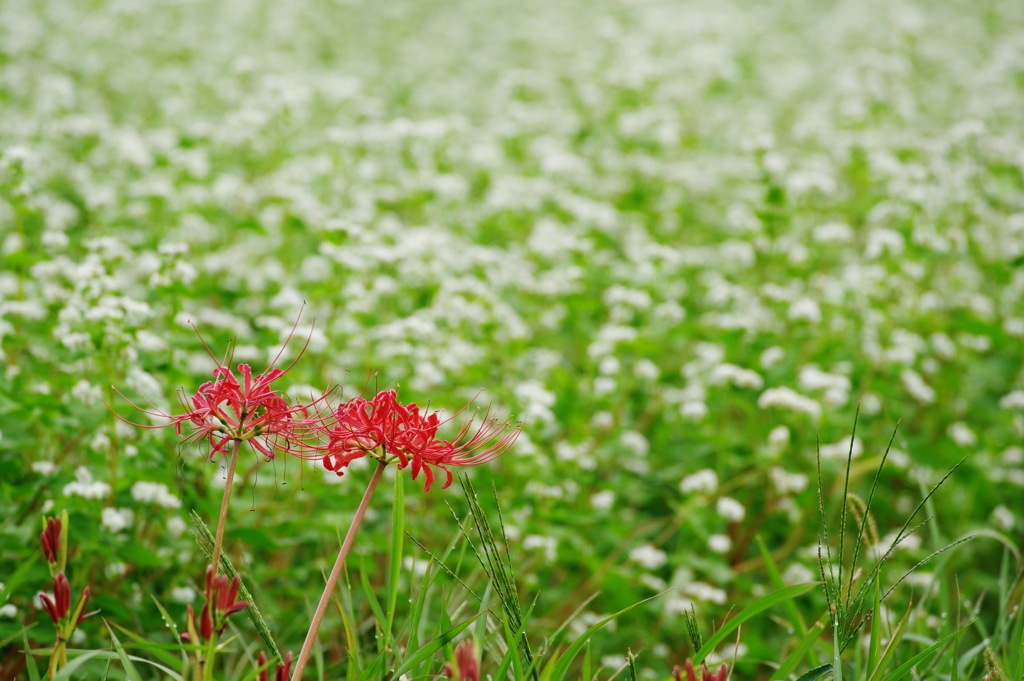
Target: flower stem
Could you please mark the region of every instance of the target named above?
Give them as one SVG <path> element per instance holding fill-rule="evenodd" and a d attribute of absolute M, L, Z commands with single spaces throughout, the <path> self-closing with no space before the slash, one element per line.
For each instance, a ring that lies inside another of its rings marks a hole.
<path fill-rule="evenodd" d="M 339 578 L 346 559 L 353 543 L 356 532 L 362 520 L 370 500 L 385 467 L 386 463 L 381 460 L 373 474 L 353 519 L 316 610 L 301 651 L 296 661 L 291 681 L 300 681 L 302 675 L 327 607 Z"/>
<path fill-rule="evenodd" d="M 218 575 L 220 568 L 219 562 L 223 540 L 223 536 L 229 505 L 229 501 L 240 448 L 242 444 L 241 440 L 235 440 L 227 471 L 227 476 L 215 538 L 212 559 L 214 576 Z"/>

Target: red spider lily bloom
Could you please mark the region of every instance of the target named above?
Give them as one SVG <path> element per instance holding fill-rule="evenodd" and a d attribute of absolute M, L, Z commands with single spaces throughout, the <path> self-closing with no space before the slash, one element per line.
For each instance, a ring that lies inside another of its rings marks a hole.
<path fill-rule="evenodd" d="M 256 452 L 272 459 L 278 449 L 288 451 L 302 445 L 306 437 L 311 435 L 310 419 L 317 417 L 317 405 L 325 396 L 308 404 L 289 404 L 270 384 L 284 375 L 294 364 L 283 370 L 274 366 L 280 357 L 280 352 L 265 372 L 254 377 L 249 364 L 239 364 L 237 368 L 241 382 L 228 366 L 218 366 L 213 372 L 214 380 L 203 384 L 188 400 L 182 399 L 182 405 L 188 411 L 176 416 L 166 414 L 155 408 L 144 409 L 125 399 L 142 412 L 154 417 L 169 420 L 166 424 L 151 426 L 124 421 L 141 428 L 161 428 L 173 425 L 177 434 L 181 437 L 184 428 L 190 429 L 182 441 L 183 445 L 206 442 L 211 446 L 210 458 L 223 451 L 231 441 L 248 442 Z"/>
<path fill-rule="evenodd" d="M 341 476 L 351 462 L 369 455 L 386 462 L 386 456 L 393 456 L 400 470 L 411 464 L 413 480 L 423 471 L 425 479 L 424 492 L 429 489 L 435 478 L 432 468 L 439 468 L 446 473 L 445 489 L 454 481 L 449 466 L 479 465 L 497 458 L 512 445 L 521 430 L 487 415 L 473 433 L 475 418 L 468 418 L 452 441 L 437 440 L 437 431 L 444 423 L 437 412 L 427 413 L 414 404 L 403 405 L 398 401 L 396 390 L 381 391 L 372 401 L 358 397 L 340 405 L 331 418 L 322 420 L 318 427 L 328 444 L 311 448 L 312 453 L 304 458 L 321 458 L 325 467 Z"/>
<path fill-rule="evenodd" d="M 47 561 L 51 564 L 56 564 L 58 559 L 58 554 L 60 547 L 61 519 L 57 518 L 45 518 L 45 528 L 41 536 L 41 544 Z"/>
<path fill-rule="evenodd" d="M 293 654 L 288 651 L 283 662 L 277 664 L 275 668 L 274 681 L 289 681 L 291 666 L 293 658 Z M 267 665 L 268 659 L 265 653 L 261 651 L 257 659 L 257 668 L 264 667 Z M 268 669 L 263 669 L 259 674 L 258 681 L 270 681 Z"/>

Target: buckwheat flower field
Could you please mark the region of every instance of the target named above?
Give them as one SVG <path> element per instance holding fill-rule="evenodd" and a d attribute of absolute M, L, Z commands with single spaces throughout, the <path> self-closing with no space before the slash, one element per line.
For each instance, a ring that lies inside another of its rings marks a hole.
<path fill-rule="evenodd" d="M 80 679 L 454 681 L 1024 680 L 1024 4 L 1016 0 L 778 2 L 669 0 L 279 0 L 4 0 L 0 19 L 0 681 Z"/>

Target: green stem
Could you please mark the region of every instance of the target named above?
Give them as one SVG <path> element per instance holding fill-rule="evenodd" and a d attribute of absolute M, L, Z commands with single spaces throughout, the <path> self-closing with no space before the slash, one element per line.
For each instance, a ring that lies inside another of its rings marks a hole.
<path fill-rule="evenodd" d="M 235 440 L 233 449 L 228 466 L 226 483 L 223 496 L 215 539 L 212 558 L 214 574 L 215 577 L 219 573 L 221 548 L 222 548 L 224 530 L 229 506 L 229 502 L 238 456 L 242 443 L 240 440 Z"/>
<path fill-rule="evenodd" d="M 379 460 L 378 465 L 371 478 L 345 538 L 337 559 L 328 580 L 312 621 L 302 648 L 298 657 L 291 681 L 300 681 L 332 594 L 340 577 L 345 561 L 353 543 L 356 532 L 364 516 L 370 500 L 384 469 L 387 465 L 384 460 Z"/>

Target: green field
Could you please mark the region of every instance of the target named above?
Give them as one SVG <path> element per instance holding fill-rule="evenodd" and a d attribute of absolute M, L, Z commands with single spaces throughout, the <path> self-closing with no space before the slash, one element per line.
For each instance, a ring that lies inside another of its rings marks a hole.
<path fill-rule="evenodd" d="M 42 676 L 57 634 L 36 595 L 54 588 L 39 542 L 40 518 L 68 509 L 71 592 L 89 586 L 98 616 L 84 620 L 69 647 L 101 651 L 70 678 L 174 678 L 191 652 L 178 650 L 159 607 L 183 630 L 188 606 L 202 608 L 206 558 L 192 534 L 191 509 L 215 527 L 228 458 L 183 439 L 146 416 L 127 400 L 176 416 L 228 351 L 260 373 L 278 354 L 293 367 L 274 387 L 297 402 L 336 387 L 332 403 L 397 388 L 402 399 L 454 414 L 467 405 L 523 423 L 516 444 L 493 463 L 465 468 L 496 531 L 499 504 L 511 563 L 533 653 L 547 661 L 602 618 L 660 593 L 601 628 L 566 671 L 566 679 L 664 681 L 695 652 L 683 614 L 692 612 L 705 639 L 745 608 L 783 587 L 822 581 L 821 554 L 858 588 L 898 538 L 879 574 L 880 596 L 928 555 L 973 534 L 912 572 L 876 607 L 874 590 L 835 627 L 863 625 L 840 654 L 828 612 L 837 592 L 817 586 L 745 620 L 708 658 L 728 662 L 734 679 L 787 677 L 842 659 L 834 678 L 868 679 L 888 639 L 900 639 L 875 678 L 1024 680 L 1020 574 L 1024 524 L 1024 4 L 1016 0 L 848 1 L 484 0 L 224 0 L 0 0 L 0 584 L 0 680 Z M 396 466 L 389 466 L 358 535 L 338 603 L 329 609 L 307 679 L 383 680 L 438 633 L 490 606 L 476 622 L 402 679 L 439 675 L 455 644 L 472 632 L 484 675 L 525 681 L 528 653 L 509 654 L 500 597 L 452 514 L 478 544 L 463 489 L 404 479 L 404 517 L 392 512 Z M 362 458 L 343 478 L 281 450 L 272 460 L 243 446 L 224 543 L 281 650 L 297 650 L 373 468 Z M 214 679 L 244 680 L 265 643 L 248 618 L 234 615 Z M 408 533 L 460 577 L 457 582 L 406 539 L 398 579 L 392 527 L 401 518 Z M 125 669 L 104 619 L 132 655 L 170 667 Z M 965 456 L 966 460 L 934 494 L 899 534 L 928 492 Z M 900 667 L 961 628 L 934 656 Z M 125 632 L 171 648 L 147 647 Z"/>

